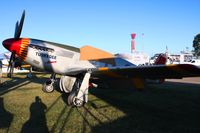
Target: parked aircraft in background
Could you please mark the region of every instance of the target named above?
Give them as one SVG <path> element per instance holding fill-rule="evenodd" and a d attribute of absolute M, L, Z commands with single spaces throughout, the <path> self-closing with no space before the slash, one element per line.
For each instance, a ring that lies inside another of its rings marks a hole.
<path fill-rule="evenodd" d="M 30 70 L 31 66 L 28 64 L 27 64 L 24 62 L 18 57 L 16 57 L 16 58 L 12 65 L 13 65 L 12 69 L 10 68 L 9 67 L 9 61 L 11 56 L 11 52 L 4 52 L 6 53 L 1 53 L 0 55 L 0 59 L 2 63 L 2 73 L 7 73 L 8 78 L 9 77 L 12 77 L 13 75 L 13 73 L 25 73 L 23 72 L 27 73 L 31 71 Z M 31 77 L 32 76 L 30 72 L 27 76 Z"/>
<path fill-rule="evenodd" d="M 121 88 L 125 86 L 125 81 L 129 81 L 129 84 L 133 86 L 137 89 L 141 89 L 145 87 L 144 86 L 145 79 L 150 79 L 154 80 L 168 78 L 178 78 L 187 77 L 200 76 L 200 68 L 193 65 L 187 64 L 167 65 L 163 64 L 167 61 L 161 57 L 161 61 L 157 61 L 156 65 L 144 66 L 137 66 L 121 58 L 117 57 L 110 53 L 90 46 L 84 46 L 80 48 L 72 47 L 74 46 L 60 44 L 36 39 L 28 38 L 20 38 L 21 33 L 25 16 L 25 12 L 23 12 L 20 23 L 17 22 L 15 32 L 14 38 L 7 39 L 3 41 L 3 46 L 7 49 L 12 52 L 11 59 L 10 57 L 9 67 L 12 68 L 13 67 L 12 63 L 15 59 L 17 55 L 22 60 L 33 66 L 38 68 L 52 73 L 50 80 L 45 83 L 44 84 L 43 90 L 47 92 L 52 92 L 54 89 L 55 78 L 56 74 L 62 75 L 59 81 L 59 87 L 62 92 L 69 93 L 68 100 L 69 105 L 81 106 L 88 101 L 88 89 L 90 84 L 100 81 L 104 81 L 116 84 L 107 84 L 111 86 L 120 84 Z"/>
<path fill-rule="evenodd" d="M 192 65 L 200 66 L 200 59 L 192 59 L 189 63 L 194 64 Z"/>

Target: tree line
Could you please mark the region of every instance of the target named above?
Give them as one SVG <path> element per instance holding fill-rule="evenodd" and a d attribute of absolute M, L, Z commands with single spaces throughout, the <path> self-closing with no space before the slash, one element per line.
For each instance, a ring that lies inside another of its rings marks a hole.
<path fill-rule="evenodd" d="M 193 44 L 194 50 L 193 51 L 195 56 L 200 56 L 200 33 L 198 34 L 194 37 Z"/>

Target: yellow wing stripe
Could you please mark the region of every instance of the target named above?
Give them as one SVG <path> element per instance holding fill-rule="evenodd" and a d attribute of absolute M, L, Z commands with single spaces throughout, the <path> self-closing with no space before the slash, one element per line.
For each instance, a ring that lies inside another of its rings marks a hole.
<path fill-rule="evenodd" d="M 107 67 L 101 67 L 100 66 L 99 71 L 106 71 L 110 69 Z"/>
<path fill-rule="evenodd" d="M 110 71 L 108 67 L 102 67 L 98 68 L 99 71 L 103 71 L 104 74 L 110 77 L 117 78 L 125 78 L 125 77 L 121 75 L 114 72 Z"/>

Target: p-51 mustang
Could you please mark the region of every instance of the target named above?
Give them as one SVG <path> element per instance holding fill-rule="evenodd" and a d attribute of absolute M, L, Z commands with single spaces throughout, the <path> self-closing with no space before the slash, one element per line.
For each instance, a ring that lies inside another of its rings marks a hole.
<path fill-rule="evenodd" d="M 121 81 L 129 81 L 136 89 L 140 89 L 144 87 L 145 80 L 148 79 L 153 80 L 169 78 L 174 78 L 191 77 L 200 76 L 200 68 L 196 66 L 188 64 L 169 65 L 165 65 L 166 60 L 161 57 L 161 61 L 157 61 L 157 65 L 145 66 L 137 66 L 121 58 L 117 57 L 110 53 L 90 46 L 85 46 L 78 48 L 72 46 L 55 43 L 36 39 L 26 38 L 20 38 L 21 33 L 25 16 L 25 11 L 24 11 L 21 18 L 20 23 L 16 23 L 14 38 L 7 39 L 3 41 L 3 46 L 7 49 L 12 52 L 12 55 L 9 62 L 13 62 L 16 54 L 19 58 L 32 66 L 52 73 L 50 80 L 44 83 L 43 90 L 47 92 L 51 92 L 55 89 L 54 84 L 56 80 L 55 75 L 58 74 L 62 75 L 59 81 L 58 80 L 60 90 L 65 93 L 69 93 L 68 100 L 68 105 L 81 106 L 88 101 L 88 91 L 89 85 L 96 81 L 100 80 L 109 82 L 120 81 L 122 85 L 124 83 Z"/>

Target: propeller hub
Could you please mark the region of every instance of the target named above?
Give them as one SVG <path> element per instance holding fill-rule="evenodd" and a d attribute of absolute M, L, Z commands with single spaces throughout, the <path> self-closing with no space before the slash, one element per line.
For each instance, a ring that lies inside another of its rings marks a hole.
<path fill-rule="evenodd" d="M 9 38 L 11 39 L 7 39 L 2 42 L 4 43 L 2 43 L 5 48 L 11 52 L 17 54 L 21 59 L 25 61 L 27 54 L 28 50 L 28 46 L 30 43 L 30 39 L 28 38 L 21 38 L 16 40 L 15 38 Z"/>
<path fill-rule="evenodd" d="M 8 50 L 11 52 L 15 52 L 18 56 L 20 52 L 21 39 L 15 40 L 17 39 L 11 38 L 9 39 L 7 39 L 2 42 L 3 46 Z"/>

